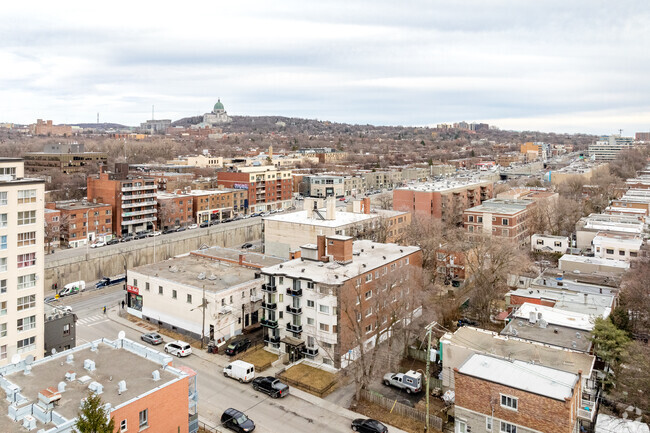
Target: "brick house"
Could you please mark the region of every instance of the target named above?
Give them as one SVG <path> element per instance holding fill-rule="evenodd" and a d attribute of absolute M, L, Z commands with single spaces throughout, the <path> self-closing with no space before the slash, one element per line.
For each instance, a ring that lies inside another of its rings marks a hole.
<path fill-rule="evenodd" d="M 60 212 L 59 224 L 60 228 L 59 230 L 61 245 L 71 248 L 75 248 L 84 246 L 95 241 L 100 241 L 104 242 L 110 240 L 113 236 L 112 213 L 112 206 L 108 204 L 90 202 L 83 200 L 79 201 L 73 201 L 46 203 L 46 208 L 56 210 Z"/>
<path fill-rule="evenodd" d="M 61 212 L 58 210 L 45 208 L 44 212 L 45 226 L 45 244 L 46 250 L 58 247 L 60 243 L 60 226 Z"/>
<path fill-rule="evenodd" d="M 475 353 L 469 357 L 460 367 L 454 370 L 455 390 L 455 433 L 542 433 L 576 433 L 578 429 L 578 414 L 581 402 L 581 373 L 576 374 L 518 360 L 513 361 Z"/>
<path fill-rule="evenodd" d="M 232 217 L 239 213 L 245 213 L 245 203 L 247 196 L 247 191 L 238 189 L 223 189 L 204 190 L 200 189 L 190 191 L 186 193 L 193 197 L 193 215 L 197 223 L 209 222 L 213 220 L 219 220 Z"/>
<path fill-rule="evenodd" d="M 157 192 L 158 220 L 158 227 L 162 229 L 167 229 L 172 227 L 189 225 L 194 222 L 193 213 L 193 205 L 194 199 L 191 195 L 178 192 L 175 193 Z"/>
<path fill-rule="evenodd" d="M 528 223 L 530 216 L 530 211 L 535 205 L 535 201 L 525 200 L 492 199 L 484 202 L 480 205 L 466 209 L 463 213 L 463 221 L 464 229 L 470 234 L 482 234 L 494 237 L 498 237 L 507 239 L 522 245 L 526 244 L 530 239 Z"/>
<path fill-rule="evenodd" d="M 222 171 L 217 173 L 218 185 L 227 188 L 231 188 L 243 190 L 247 192 L 247 196 L 244 206 L 248 213 L 261 212 L 273 209 L 280 209 L 292 206 L 292 195 L 293 187 L 291 170 L 281 170 L 268 166 L 257 166 L 255 167 L 241 167 L 236 171 Z"/>

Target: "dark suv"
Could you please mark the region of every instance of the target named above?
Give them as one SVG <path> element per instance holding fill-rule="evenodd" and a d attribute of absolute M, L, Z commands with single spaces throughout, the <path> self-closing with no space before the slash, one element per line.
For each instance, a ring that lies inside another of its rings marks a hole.
<path fill-rule="evenodd" d="M 229 344 L 225 351 L 225 354 L 231 356 L 235 355 L 246 350 L 250 347 L 251 341 L 247 338 L 245 338 L 240 340 L 232 342 L 233 343 Z"/>
<path fill-rule="evenodd" d="M 231 430 L 242 433 L 248 433 L 252 432 L 255 428 L 254 422 L 250 419 L 242 412 L 232 408 L 227 408 L 224 412 L 221 417 L 221 424 L 225 427 Z"/>

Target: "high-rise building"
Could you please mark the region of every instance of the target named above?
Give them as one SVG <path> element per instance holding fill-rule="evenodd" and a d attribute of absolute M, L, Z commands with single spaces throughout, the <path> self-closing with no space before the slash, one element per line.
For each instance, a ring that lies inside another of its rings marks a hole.
<path fill-rule="evenodd" d="M 8 364 L 14 355 L 19 355 L 21 360 L 30 355 L 40 358 L 44 355 L 44 313 L 44 206 L 44 180 L 24 177 L 24 161 L 19 158 L 1 158 L 0 163 L 0 366 Z"/>
<path fill-rule="evenodd" d="M 623 137 L 619 135 L 612 135 L 610 136 L 601 136 L 599 140 L 589 146 L 589 156 L 596 160 L 609 161 L 616 159 L 619 152 L 632 148 L 634 144 L 634 139 L 631 137 Z"/>

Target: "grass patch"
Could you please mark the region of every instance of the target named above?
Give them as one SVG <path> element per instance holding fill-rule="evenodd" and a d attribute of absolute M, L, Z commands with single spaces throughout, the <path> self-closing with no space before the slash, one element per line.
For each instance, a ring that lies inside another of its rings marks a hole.
<path fill-rule="evenodd" d="M 267 368 L 272 363 L 278 360 L 278 355 L 272 353 L 260 347 L 256 349 L 246 352 L 240 359 L 246 362 L 250 363 L 254 365 L 257 372 L 260 372 Z"/>
<path fill-rule="evenodd" d="M 405 431 L 411 433 L 421 433 L 424 429 L 424 423 L 407 417 L 392 413 L 387 409 L 380 405 L 364 400 L 357 403 L 353 410 L 369 418 L 375 419 L 389 426 L 396 426 Z M 435 431 L 433 428 L 429 431 Z"/>
<path fill-rule="evenodd" d="M 322 398 L 334 390 L 338 379 L 337 375 L 302 363 L 294 366 L 282 373 L 280 378 L 292 385 L 318 396 Z"/>

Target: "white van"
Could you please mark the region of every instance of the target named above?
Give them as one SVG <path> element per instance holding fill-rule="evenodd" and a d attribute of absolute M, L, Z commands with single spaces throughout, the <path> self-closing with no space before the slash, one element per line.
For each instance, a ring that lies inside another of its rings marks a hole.
<path fill-rule="evenodd" d="M 237 379 L 240 383 L 245 382 L 249 382 L 253 380 L 255 376 L 255 372 L 254 365 L 250 363 L 245 362 L 241 360 L 237 360 L 227 365 L 223 370 L 224 376 L 234 378 L 232 379 Z"/>
<path fill-rule="evenodd" d="M 85 290 L 85 281 L 81 280 L 82 281 L 78 281 L 70 283 L 65 285 L 63 289 L 59 292 L 59 296 L 65 296 L 74 294 Z"/>

